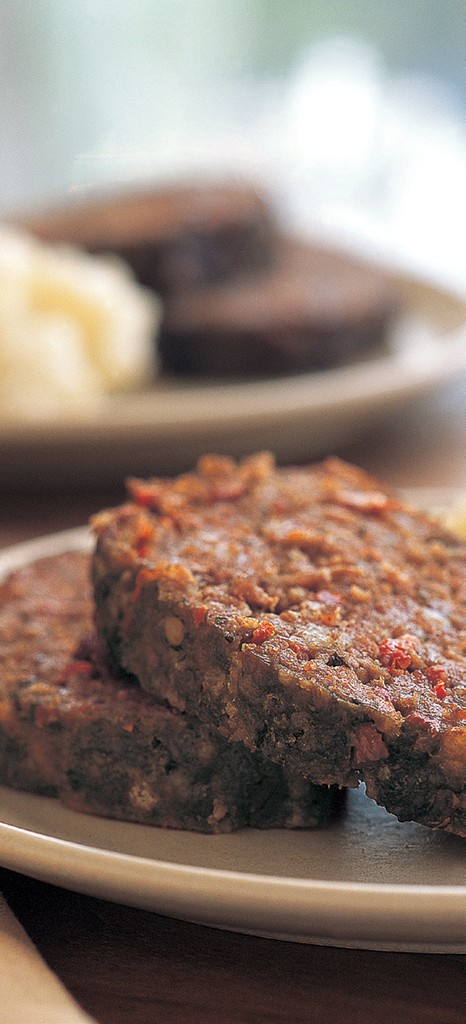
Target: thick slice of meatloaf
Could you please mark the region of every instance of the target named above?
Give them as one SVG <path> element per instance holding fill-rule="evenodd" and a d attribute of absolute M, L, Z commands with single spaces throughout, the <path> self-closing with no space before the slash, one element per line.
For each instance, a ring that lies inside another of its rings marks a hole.
<path fill-rule="evenodd" d="M 71 553 L 45 559 L 14 572 L 0 589 L 0 781 L 17 788 L 60 797 L 65 804 L 79 810 L 147 824 L 212 832 L 227 832 L 244 825 L 259 827 L 307 827 L 326 823 L 343 801 L 338 789 L 315 785 L 248 751 L 239 743 L 231 744 L 193 716 L 182 714 L 161 704 L 129 679 L 110 675 L 97 641 L 89 636 L 78 643 L 83 631 L 92 630 L 92 607 L 89 581 L 89 558 L 85 554 Z"/>
<path fill-rule="evenodd" d="M 201 285 L 223 280 L 233 275 L 271 264 L 275 242 L 276 226 L 266 198 L 255 185 L 235 179 L 230 181 L 188 181 L 146 191 L 127 191 L 108 198 L 70 205 L 28 220 L 25 226 L 45 241 L 68 242 L 98 253 L 116 253 L 130 265 L 138 281 L 165 297 Z"/>
<path fill-rule="evenodd" d="M 92 604 L 89 592 L 85 556 L 75 552 L 39 561 L 18 569 L 0 583 L 0 781 L 32 792 L 55 793 L 61 773 L 62 743 L 61 729 L 46 727 L 46 719 L 40 724 L 42 694 L 48 701 L 51 693 L 60 693 L 58 679 L 62 666 L 67 664 L 84 628 L 92 628 Z M 23 694 L 27 696 L 23 708 Z"/>
<path fill-rule="evenodd" d="M 277 259 L 271 268 L 179 294 L 165 303 L 159 341 L 160 366 L 169 373 L 218 377 L 268 376 L 302 372 L 345 364 L 384 346 L 396 302 L 393 288 L 383 276 L 350 259 L 310 247 L 294 247 L 290 245 L 277 247 Z"/>
<path fill-rule="evenodd" d="M 275 468 L 271 457 L 261 453 L 238 464 L 216 455 L 202 458 L 196 471 L 172 480 L 129 481 L 130 502 L 95 517 L 96 547 L 93 570 L 98 629 L 114 663 L 133 673 L 144 688 L 181 710 L 215 721 L 224 734 L 321 783 L 352 785 L 363 779 L 371 796 L 399 817 L 464 834 L 465 714 L 464 545 L 437 522 L 397 500 L 364 473 L 334 458 L 308 468 Z"/>

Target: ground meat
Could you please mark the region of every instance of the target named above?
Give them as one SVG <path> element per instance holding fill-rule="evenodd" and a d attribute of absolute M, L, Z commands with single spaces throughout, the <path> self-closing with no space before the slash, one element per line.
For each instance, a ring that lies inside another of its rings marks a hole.
<path fill-rule="evenodd" d="M 241 826 L 298 828 L 325 824 L 342 804 L 343 797 L 337 787 L 318 786 L 248 750 L 239 743 L 230 743 L 195 716 L 181 713 L 147 694 L 131 678 L 110 674 L 100 642 L 92 634 L 92 608 L 88 555 L 68 553 L 42 560 L 14 572 L 0 588 L 0 781 L 15 787 L 58 797 L 74 809 L 154 825 L 210 832 L 228 832 Z"/>
<path fill-rule="evenodd" d="M 265 196 L 253 185 L 236 181 L 177 184 L 148 191 L 126 192 L 108 199 L 78 204 L 29 220 L 28 227 L 41 238 L 55 242 L 70 242 L 97 253 L 115 253 L 127 262 L 140 283 L 165 297 L 203 285 L 224 280 L 234 275 L 269 265 L 272 259 L 276 227 Z"/>
<path fill-rule="evenodd" d="M 319 783 L 353 785 L 363 778 L 372 797 L 400 817 L 465 834 L 465 716 L 464 545 L 437 522 L 402 503 L 362 472 L 333 458 L 313 467 L 276 469 L 270 456 L 261 453 L 237 464 L 223 457 L 205 456 L 195 472 L 170 480 L 129 481 L 130 500 L 118 509 L 103 512 L 93 520 L 97 541 L 93 567 L 97 627 L 114 665 L 132 673 L 144 688 L 176 709 L 215 723 L 224 735 Z"/>
<path fill-rule="evenodd" d="M 272 267 L 230 279 L 222 283 L 183 292 L 165 303 L 159 341 L 160 366 L 167 372 L 215 377 L 267 376 L 305 372 L 344 364 L 383 348 L 397 301 L 386 278 L 350 259 L 308 246 L 283 243 L 277 247 L 276 258 Z"/>

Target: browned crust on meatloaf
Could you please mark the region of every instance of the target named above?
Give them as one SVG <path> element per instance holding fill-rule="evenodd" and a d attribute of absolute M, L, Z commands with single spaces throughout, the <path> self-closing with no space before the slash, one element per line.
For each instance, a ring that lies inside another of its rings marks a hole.
<path fill-rule="evenodd" d="M 263 454 L 246 459 L 238 466 L 225 457 L 205 456 L 196 471 L 173 480 L 129 481 L 131 502 L 94 518 L 97 541 L 93 569 L 98 628 L 115 663 L 134 673 L 141 685 L 176 707 L 215 721 L 225 734 L 321 783 L 355 784 L 362 777 L 371 796 L 401 818 L 465 834 L 464 776 L 465 752 L 464 545 L 432 519 L 385 493 L 379 482 L 334 458 L 312 467 L 274 469 L 272 457 Z"/>
<path fill-rule="evenodd" d="M 111 675 L 102 656 L 101 645 L 89 635 L 81 640 L 83 632 L 92 630 L 92 607 L 88 556 L 82 553 L 67 553 L 38 561 L 14 572 L 0 588 L 0 781 L 17 788 L 59 797 L 73 809 L 154 825 L 210 832 L 227 832 L 244 825 L 259 827 L 308 827 L 326 823 L 342 801 L 337 789 L 315 785 L 250 752 L 240 744 L 230 744 L 194 716 L 184 715 L 160 703 L 129 679 Z"/>

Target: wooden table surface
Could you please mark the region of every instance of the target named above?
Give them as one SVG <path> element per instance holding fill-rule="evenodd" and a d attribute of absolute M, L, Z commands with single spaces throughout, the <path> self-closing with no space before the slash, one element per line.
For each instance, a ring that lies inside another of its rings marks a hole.
<path fill-rule="evenodd" d="M 464 959 L 460 956 L 374 952 L 288 943 L 215 930 L 173 920 L 71 892 L 1 869 L 0 888 L 51 967 L 83 1007 L 102 1024 L 308 1024 L 463 1024 L 465 1001 Z M 466 488 L 466 402 L 464 385 L 456 382 L 453 386 L 385 420 L 366 437 L 338 452 L 398 487 Z M 4 492 L 0 497 L 0 546 L 83 523 L 91 512 L 122 497 L 123 492 L 102 488 L 97 491 L 73 493 L 38 491 L 33 495 Z"/>

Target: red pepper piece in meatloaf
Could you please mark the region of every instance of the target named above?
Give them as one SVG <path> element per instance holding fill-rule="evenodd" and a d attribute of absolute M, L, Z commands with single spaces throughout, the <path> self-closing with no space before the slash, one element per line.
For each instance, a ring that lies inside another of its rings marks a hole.
<path fill-rule="evenodd" d="M 143 691 L 134 681 L 110 674 L 97 641 L 89 636 L 80 642 L 81 635 L 92 629 L 92 607 L 88 555 L 71 552 L 38 561 L 13 573 L 0 588 L 0 781 L 17 788 L 60 797 L 65 804 L 77 810 L 154 825 L 210 832 L 227 832 L 244 825 L 259 827 L 308 827 L 326 823 L 343 802 L 337 787 L 318 786 L 247 750 L 241 743 L 232 744 L 196 718 L 173 710 Z"/>
<path fill-rule="evenodd" d="M 465 835 L 465 646 L 464 621 L 465 546 L 438 523 L 386 493 L 380 484 L 357 469 L 333 458 L 312 467 L 275 468 L 270 455 L 258 454 L 239 463 L 215 455 L 201 458 L 197 470 L 174 479 L 129 480 L 129 503 L 94 517 L 96 544 L 93 573 L 98 631 L 106 642 L 112 662 L 135 675 L 143 687 L 176 708 L 215 722 L 224 735 L 322 784 L 354 785 L 362 778 L 370 795 L 399 817 Z"/>

